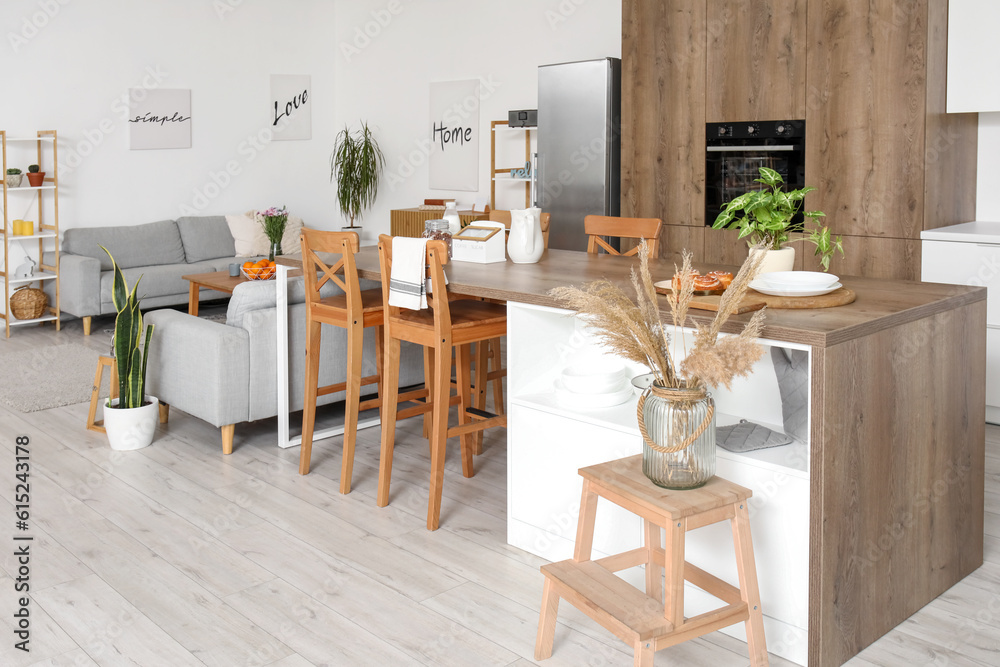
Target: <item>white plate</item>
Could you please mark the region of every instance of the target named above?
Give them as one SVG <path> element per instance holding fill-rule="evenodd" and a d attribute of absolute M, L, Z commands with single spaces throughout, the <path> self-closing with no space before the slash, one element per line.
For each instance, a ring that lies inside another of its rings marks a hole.
<path fill-rule="evenodd" d="M 759 279 L 751 282 L 749 287 L 763 294 L 774 296 L 789 297 L 798 297 L 817 296 L 830 293 L 842 287 L 841 283 L 837 282 L 827 288 L 819 289 L 814 289 L 810 288 L 804 289 L 775 288 L 763 283 Z"/>
<path fill-rule="evenodd" d="M 824 289 L 839 281 L 838 276 L 822 272 L 802 271 L 781 271 L 767 273 L 759 275 L 757 279 L 775 289 Z"/>
<path fill-rule="evenodd" d="M 575 393 L 566 389 L 561 380 L 557 378 L 554 382 L 555 395 L 558 403 L 563 407 L 573 409 L 590 409 L 616 406 L 626 402 L 633 398 L 633 388 L 627 380 L 622 380 L 619 386 L 613 392 L 596 394 L 583 394 Z"/>
<path fill-rule="evenodd" d="M 625 378 L 625 369 L 623 363 L 602 359 L 582 362 L 570 365 L 563 370 L 560 378 L 565 389 L 580 394 L 601 394 L 615 391 L 621 387 L 622 382 Z"/>

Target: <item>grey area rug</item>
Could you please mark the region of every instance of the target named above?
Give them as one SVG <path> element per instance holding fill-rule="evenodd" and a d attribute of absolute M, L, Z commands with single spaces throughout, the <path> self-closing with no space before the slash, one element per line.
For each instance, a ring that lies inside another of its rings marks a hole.
<path fill-rule="evenodd" d="M 26 413 L 89 401 L 100 352 L 77 343 L 0 353 L 0 368 L 4 369 L 4 381 L 0 383 L 0 402 L 12 409 Z M 108 379 L 109 373 L 105 370 L 102 396 L 107 396 Z"/>

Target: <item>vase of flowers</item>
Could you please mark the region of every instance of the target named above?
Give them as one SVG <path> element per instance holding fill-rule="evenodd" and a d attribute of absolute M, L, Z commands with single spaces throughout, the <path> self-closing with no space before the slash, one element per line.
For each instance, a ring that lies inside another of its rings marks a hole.
<path fill-rule="evenodd" d="M 661 298 L 657 295 L 649 267 L 648 249 L 644 240 L 639 249 L 639 272 L 633 269 L 631 282 L 637 297 L 633 300 L 618 286 L 604 279 L 579 287 L 559 287 L 550 293 L 585 317 L 598 340 L 614 354 L 649 367 L 654 380 L 641 396 L 637 408 L 637 420 L 643 440 L 643 473 L 654 483 L 664 488 L 687 489 L 702 487 L 715 473 L 715 407 L 708 388 L 721 385 L 729 388 L 734 377 L 747 376 L 764 352 L 757 339 L 763 325 L 764 310 L 756 311 L 739 335 L 719 338 L 722 325 L 737 308 L 751 283 L 759 272 L 764 253 L 751 253 L 721 298 L 718 312 L 711 324 L 694 323 L 694 333 L 684 330 L 693 293 L 695 274 L 691 266 L 691 253 L 684 251 L 671 296 L 664 297 L 669 308 L 669 325 L 661 315 Z M 682 359 L 675 350 L 688 351 Z"/>
<path fill-rule="evenodd" d="M 288 218 L 287 210 L 284 206 L 280 208 L 272 207 L 264 211 L 258 213 L 264 231 L 270 243 L 269 256 L 269 261 L 274 261 L 275 256 L 283 254 L 282 244 L 282 240 Z"/>

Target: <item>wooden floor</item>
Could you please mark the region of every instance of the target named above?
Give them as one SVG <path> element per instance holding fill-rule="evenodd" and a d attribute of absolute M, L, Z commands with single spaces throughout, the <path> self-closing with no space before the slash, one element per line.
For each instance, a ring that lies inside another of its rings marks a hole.
<path fill-rule="evenodd" d="M 81 404 L 24 415 L 0 407 L 5 482 L 0 483 L 0 512 L 9 522 L 0 551 L 0 665 L 280 666 L 327 665 L 531 665 L 542 586 L 541 559 L 506 545 L 506 432 L 497 428 L 488 436 L 473 479 L 463 479 L 456 446 L 449 450 L 440 531 L 424 529 L 429 468 L 426 442 L 420 439 L 417 419 L 402 423 L 398 431 L 391 504 L 383 509 L 375 505 L 379 428 L 360 433 L 352 494 L 339 495 L 340 438 L 315 443 L 311 475 L 297 475 L 298 449 L 280 450 L 274 445 L 275 420 L 237 426 L 234 454 L 222 456 L 219 430 L 176 410 L 151 447 L 135 452 L 112 454 L 103 436 L 83 429 L 88 406 Z M 1000 427 L 987 427 L 986 565 L 848 663 L 852 665 L 998 665 L 1000 654 Z M 18 570 L 14 554 L 14 435 L 27 435 L 31 441 L 31 653 L 13 650 L 14 579 Z M 540 664 L 566 667 L 630 665 L 632 657 L 623 644 L 564 602 L 561 606 L 553 657 Z M 749 665 L 743 644 L 717 633 L 656 654 L 656 665 L 721 667 Z M 52 327 L 17 328 L 9 340 L 0 340 L 0 351 L 78 341 L 106 350 L 110 318 L 95 320 L 94 335 L 85 340 L 79 321 L 69 322 L 58 335 Z M 792 664 L 773 657 L 772 666 Z"/>

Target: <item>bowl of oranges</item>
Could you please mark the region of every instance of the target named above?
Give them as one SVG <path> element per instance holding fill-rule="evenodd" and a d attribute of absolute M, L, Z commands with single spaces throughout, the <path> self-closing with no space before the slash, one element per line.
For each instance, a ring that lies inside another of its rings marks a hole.
<path fill-rule="evenodd" d="M 243 276 L 249 280 L 267 280 L 273 278 L 276 270 L 276 266 L 275 262 L 266 259 L 262 259 L 257 262 L 246 261 L 241 267 L 241 272 Z"/>

